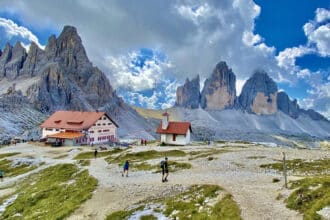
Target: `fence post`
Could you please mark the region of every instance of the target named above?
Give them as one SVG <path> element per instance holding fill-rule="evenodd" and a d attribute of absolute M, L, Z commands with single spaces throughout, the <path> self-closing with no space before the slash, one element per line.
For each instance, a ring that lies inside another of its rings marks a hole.
<path fill-rule="evenodd" d="M 283 171 L 284 179 L 285 183 L 284 184 L 285 188 L 287 188 L 287 172 L 286 161 L 285 152 L 281 152 L 283 153 Z"/>

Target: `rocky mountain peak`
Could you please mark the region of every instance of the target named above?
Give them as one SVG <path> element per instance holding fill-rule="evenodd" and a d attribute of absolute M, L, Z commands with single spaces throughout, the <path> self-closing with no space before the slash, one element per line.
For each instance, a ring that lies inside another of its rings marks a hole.
<path fill-rule="evenodd" d="M 296 99 L 292 101 L 291 101 L 289 97 L 284 91 L 280 91 L 277 95 L 277 104 L 278 110 L 282 111 L 283 112 L 293 118 L 298 118 L 299 114 L 299 106 Z"/>
<path fill-rule="evenodd" d="M 265 71 L 257 70 L 253 75 L 244 85 L 241 93 L 239 97 L 239 102 L 241 106 L 244 109 L 257 114 L 272 114 L 277 112 L 277 86 L 275 82 L 271 79 Z"/>
<path fill-rule="evenodd" d="M 176 91 L 177 96 L 175 104 L 175 106 L 183 107 L 191 109 L 194 109 L 199 108 L 200 96 L 200 78 L 198 74 L 197 76 L 190 81 L 189 78 L 187 78 L 184 85 L 177 88 L 177 93 Z"/>
<path fill-rule="evenodd" d="M 235 89 L 236 79 L 235 75 L 232 71 L 227 65 L 226 62 L 219 62 L 216 66 L 211 76 L 204 82 L 204 86 L 201 95 L 201 107 L 205 109 L 218 110 L 233 107 L 235 103 L 236 95 L 236 87 Z"/>
<path fill-rule="evenodd" d="M 4 77 L 5 77 L 10 80 L 16 79 L 20 74 L 20 70 L 22 67 L 27 55 L 25 48 L 22 46 L 20 42 L 17 42 L 13 48 L 8 42 L 5 46 L 4 51 L 1 57 L 0 58 L 0 79 Z"/>

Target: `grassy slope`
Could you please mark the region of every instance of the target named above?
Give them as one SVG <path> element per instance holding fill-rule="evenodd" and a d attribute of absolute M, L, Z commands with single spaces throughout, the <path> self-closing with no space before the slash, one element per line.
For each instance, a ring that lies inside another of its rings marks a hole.
<path fill-rule="evenodd" d="M 28 172 L 37 168 L 37 166 L 31 166 L 23 164 L 15 167 L 11 167 L 12 161 L 4 159 L 5 160 L 0 160 L 0 171 L 1 169 L 4 173 L 4 177 L 11 177 L 15 176 Z"/>
<path fill-rule="evenodd" d="M 162 119 L 162 115 L 164 112 L 164 110 L 160 110 L 148 109 L 141 108 L 134 106 L 130 106 L 134 109 L 142 116 L 146 118 Z M 171 108 L 166 110 L 170 115 L 170 120 L 173 121 L 179 121 L 179 119 L 176 114 L 176 110 L 173 108 Z"/>
<path fill-rule="evenodd" d="M 81 203 L 90 198 L 97 185 L 97 180 L 89 175 L 87 170 L 80 171 L 78 167 L 72 164 L 61 164 L 47 168 L 38 173 L 31 176 L 20 184 L 17 190 L 18 196 L 14 203 L 8 206 L 2 216 L 3 219 L 18 219 L 14 216 L 21 216 L 25 219 L 62 219 L 66 217 L 81 205 Z"/>
<path fill-rule="evenodd" d="M 177 217 L 181 220 L 195 219 L 196 220 L 219 220 L 217 219 L 232 220 L 241 219 L 240 214 L 240 210 L 236 203 L 232 199 L 231 195 L 227 194 L 219 201 L 218 201 L 213 205 L 208 204 L 206 201 L 212 199 L 216 199 L 218 195 L 222 190 L 219 186 L 213 185 L 194 185 L 189 190 L 178 195 L 167 198 L 162 198 L 153 202 L 157 203 L 161 203 L 163 208 L 162 209 L 154 210 L 156 212 L 161 212 L 165 215 L 172 219 Z M 137 209 L 127 209 L 129 210 L 115 212 L 111 214 L 107 217 L 107 220 L 118 219 L 128 219 Z M 152 215 L 149 215 L 148 218 L 152 219 Z"/>
<path fill-rule="evenodd" d="M 321 220 L 321 216 L 319 216 L 316 212 L 327 206 L 330 206 L 330 176 L 325 176 L 321 177 L 307 178 L 292 182 L 290 188 L 295 190 L 289 197 L 286 201 L 287 203 L 287 207 L 298 211 L 304 214 L 304 220 Z"/>

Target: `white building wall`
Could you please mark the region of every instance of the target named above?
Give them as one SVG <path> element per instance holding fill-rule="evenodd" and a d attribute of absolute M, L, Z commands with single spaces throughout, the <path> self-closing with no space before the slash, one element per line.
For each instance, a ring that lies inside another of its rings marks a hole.
<path fill-rule="evenodd" d="M 186 144 L 190 144 L 191 133 L 189 128 L 186 135 Z"/>
<path fill-rule="evenodd" d="M 44 138 L 48 135 L 56 134 L 57 133 L 65 131 L 63 130 L 65 129 L 50 128 L 43 128 L 42 131 L 42 138 Z"/>
<path fill-rule="evenodd" d="M 175 145 L 186 145 L 186 139 L 185 135 L 176 135 L 176 139 L 177 140 L 173 141 L 173 134 L 166 134 L 166 142 L 165 142 L 166 144 Z"/>
<path fill-rule="evenodd" d="M 105 116 L 102 116 L 93 126 L 88 129 L 88 133 L 87 138 L 89 138 L 90 142 L 91 143 L 98 144 L 96 143 L 101 143 L 109 141 L 109 139 L 100 139 L 98 138 L 105 137 L 109 137 L 113 139 L 113 141 L 116 137 L 116 133 L 117 127 L 113 124 L 111 120 Z"/>

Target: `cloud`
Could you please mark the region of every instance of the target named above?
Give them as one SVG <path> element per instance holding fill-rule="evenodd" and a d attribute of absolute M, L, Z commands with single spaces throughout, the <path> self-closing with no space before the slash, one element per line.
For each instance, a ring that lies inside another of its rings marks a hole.
<path fill-rule="evenodd" d="M 330 11 L 326 9 L 322 8 L 318 8 L 315 12 L 315 16 L 314 20 L 312 20 L 306 23 L 303 27 L 304 32 L 308 40 L 308 46 L 312 48 L 315 47 L 315 52 L 324 57 L 330 56 L 330 22 L 329 24 L 330 16 Z"/>
<path fill-rule="evenodd" d="M 303 108 L 310 109 L 310 108 L 314 109 L 322 114 L 329 119 L 330 119 L 330 81 L 328 82 L 323 84 L 319 84 L 313 88 L 314 89 L 308 91 L 309 95 L 309 96 L 301 100 L 299 103 Z"/>
<path fill-rule="evenodd" d="M 284 68 L 287 70 L 288 70 L 295 67 L 295 64 L 296 58 L 304 56 L 304 55 L 312 53 L 315 50 L 306 46 L 300 46 L 298 47 L 287 48 L 280 52 L 279 53 L 276 58 L 279 66 Z"/>
<path fill-rule="evenodd" d="M 251 0 L 219 0 L 157 1 L 150 0 L 138 1 L 114 1 L 100 0 L 95 3 L 91 3 L 87 1 L 74 1 L 58 0 L 56 4 L 50 0 L 39 1 L 35 0 L 26 1 L 22 0 L 1 0 L 0 5 L 0 10 L 13 11 L 20 16 L 23 23 L 41 29 L 50 27 L 59 31 L 65 24 L 76 26 L 92 62 L 103 70 L 108 76 L 110 81 L 127 101 L 154 108 L 163 108 L 172 104 L 175 99 L 176 86 L 184 81 L 187 77 L 191 78 L 200 73 L 201 81 L 209 76 L 217 63 L 222 60 L 226 61 L 236 75 L 238 90 L 255 69 L 264 69 L 278 82 L 293 83 L 299 79 L 303 79 L 317 86 L 315 82 L 318 75 L 303 69 L 295 64 L 296 58 L 309 54 L 315 54 L 321 56 L 329 56 L 329 11 L 325 9 L 316 9 L 315 18 L 305 24 L 304 29 L 306 37 L 306 44 L 283 50 L 276 55 L 276 48 L 266 44 L 262 36 L 255 32 L 255 21 L 262 9 Z M 141 57 L 141 48 L 150 48 L 153 52 L 150 59 L 145 60 L 142 66 L 138 64 Z M 158 54 L 164 54 L 165 60 Z"/>
<path fill-rule="evenodd" d="M 9 19 L 1 18 L 0 16 L 0 32 L 2 36 L 3 39 L 0 41 L 7 41 L 5 42 L 14 41 L 21 41 L 23 46 L 28 49 L 30 42 L 35 42 L 39 47 L 43 48 L 43 47 L 39 42 L 38 38 L 29 30 L 26 28 L 22 26 L 17 25 L 15 22 Z M 6 43 L 4 42 L 0 42 L 2 44 Z"/>
<path fill-rule="evenodd" d="M 316 13 L 315 11 L 316 15 L 316 21 L 319 23 L 321 23 L 325 21 L 330 19 L 330 11 L 326 9 L 322 8 L 317 8 Z"/>
<path fill-rule="evenodd" d="M 275 49 L 258 40 L 260 36 L 254 33 L 254 26 L 255 18 L 259 16 L 261 8 L 251 0 L 229 0 L 219 1 L 215 0 L 205 1 L 192 0 L 188 1 L 163 1 L 159 2 L 147 0 L 143 3 L 136 1 L 129 3 L 125 1 L 111 1 L 101 0 L 96 3 L 91 4 L 85 1 L 71 1 L 59 0 L 56 5 L 50 0 L 39 1 L 33 0 L 28 2 L 21 0 L 14 1 L 4 0 L 0 2 L 0 8 L 5 8 L 14 11 L 21 16 L 23 21 L 40 28 L 49 25 L 59 30 L 66 23 L 77 27 L 87 51 L 91 60 L 105 72 L 112 74 L 111 69 L 104 63 L 105 57 L 115 57 L 126 56 L 127 52 L 137 50 L 141 48 L 151 48 L 163 52 L 168 58 L 174 69 L 168 74 L 182 82 L 185 78 L 200 74 L 202 79 L 210 75 L 216 63 L 222 60 L 227 61 L 239 79 L 244 78 L 251 75 L 254 70 L 260 68 L 266 69 L 275 77 L 277 64 L 273 54 Z M 252 37 L 252 44 L 245 44 L 248 36 Z"/>

